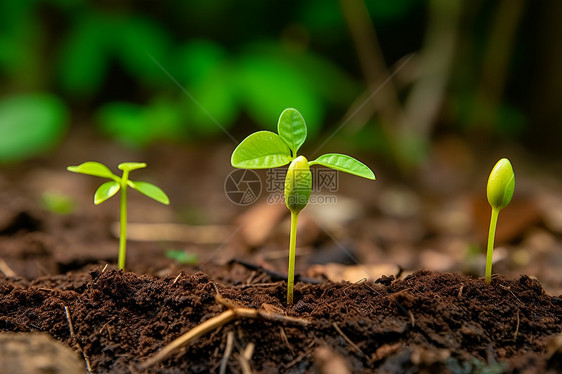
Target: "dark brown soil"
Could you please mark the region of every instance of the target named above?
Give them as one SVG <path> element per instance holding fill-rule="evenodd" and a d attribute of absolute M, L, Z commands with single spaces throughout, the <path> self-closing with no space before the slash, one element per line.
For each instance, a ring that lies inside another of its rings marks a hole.
<path fill-rule="evenodd" d="M 228 361 L 229 372 L 243 372 L 238 358 L 249 344 L 256 344 L 250 362 L 253 371 L 263 373 L 304 373 L 327 372 L 326 366 L 347 368 L 348 372 L 411 373 L 558 373 L 562 371 L 562 356 L 554 338 L 562 332 L 562 299 L 545 294 L 539 283 L 525 276 L 513 281 L 497 276 L 489 287 L 481 280 L 454 274 L 436 274 L 422 270 L 404 278 L 384 277 L 375 282 L 306 284 L 296 283 L 295 305 L 288 307 L 285 303 L 285 282 L 271 282 L 267 275 L 261 274 L 259 284 L 219 284 L 202 272 L 159 278 L 97 267 L 89 272 L 39 278 L 31 282 L 5 277 L 0 278 L 0 330 L 12 332 L 45 332 L 71 347 L 81 348 L 95 373 L 136 373 L 138 366 L 180 335 L 227 309 L 214 298 L 218 291 L 223 298 L 245 307 L 278 313 L 311 321 L 307 326 L 253 319 L 237 319 L 204 335 L 193 343 L 175 352 L 168 359 L 142 372 L 151 373 L 217 373 L 223 359 L 228 332 L 234 332 L 234 349 Z M 71 334 L 65 306 L 71 316 L 75 337 Z"/>
<path fill-rule="evenodd" d="M 128 241 L 127 273 L 103 265 L 116 263 L 117 240 L 110 228 L 119 216 L 117 199 L 94 207 L 91 200 L 99 181 L 64 172 L 65 165 L 90 159 L 89 154 L 99 154 L 97 146 L 94 153 L 69 150 L 52 169 L 34 169 L 25 175 L 14 169 L 12 179 L 0 174 L 0 369 L 0 373 L 25 373 L 24 369 L 7 370 L 8 363 L 54 373 L 77 373 L 54 364 L 69 361 L 63 348 L 70 347 L 86 374 L 86 361 L 90 363 L 92 373 L 246 373 L 248 368 L 255 373 L 520 373 L 562 373 L 562 300 L 546 294 L 537 281 L 521 274 L 535 274 L 551 295 L 560 295 L 560 232 L 546 214 L 527 204 L 511 215 L 528 219 L 501 240 L 510 242 L 510 255 L 494 264 L 494 271 L 510 277 L 495 277 L 490 285 L 458 273 L 480 274 L 484 265 L 460 250 L 475 242 L 468 232 L 457 238 L 450 227 L 431 226 L 432 203 L 418 215 L 402 219 L 380 216 L 371 186 L 357 200 L 369 202 L 370 214 L 350 223 L 340 221 L 346 235 L 334 235 L 320 225 L 303 214 L 297 270 L 302 276 L 296 286 L 295 305 L 285 306 L 285 282 L 288 221 L 274 210 L 235 207 L 225 199 L 221 178 L 230 170 L 218 171 L 191 160 L 207 159 L 208 149 L 185 158 L 158 151 L 161 163 L 151 159 L 150 165 L 163 173 L 147 180 L 175 182 L 164 187 L 174 201 L 175 212 L 133 192 L 130 196 L 131 222 L 178 222 L 179 211 L 189 215 L 193 206 L 216 215 L 202 220 L 203 224 L 218 223 L 230 226 L 226 236 L 212 244 L 203 242 Z M 173 352 L 167 359 L 144 370 L 138 369 L 177 337 L 228 310 L 223 302 L 310 322 L 305 327 L 291 320 L 237 319 L 212 329 L 192 343 Z M 77 210 L 69 215 L 52 214 L 39 206 L 38 199 L 48 186 L 76 199 Z M 404 278 L 384 277 L 375 282 L 333 283 L 326 279 L 359 279 L 366 274 L 364 266 L 374 275 L 428 267 L 446 274 L 421 271 Z M 181 249 L 199 256 L 198 265 L 183 265 L 165 256 L 168 249 Z M 342 270 L 360 267 L 359 276 L 341 276 L 329 266 L 335 264 Z M 232 150 L 229 146 L 210 165 L 224 165 Z M 506 209 L 500 229 L 514 222 Z M 370 271 L 377 264 L 391 264 L 394 270 L 378 270 Z M 148 159 L 119 154 L 116 160 Z M 46 333 L 65 345 L 53 346 Z M 489 210 L 481 218 L 486 233 Z M 184 170 L 187 164 L 207 170 Z M 170 159 L 183 160 L 167 169 Z M 555 217 L 559 205 L 549 203 Z M 227 355 L 227 341 L 233 342 L 231 353 Z M 248 233 L 259 233 L 258 237 L 248 237 Z M 470 193 L 462 201 L 472 201 Z"/>

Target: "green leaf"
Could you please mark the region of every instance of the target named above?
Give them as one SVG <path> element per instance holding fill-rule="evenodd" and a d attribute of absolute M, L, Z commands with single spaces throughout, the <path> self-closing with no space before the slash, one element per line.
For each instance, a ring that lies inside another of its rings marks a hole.
<path fill-rule="evenodd" d="M 125 170 L 131 171 L 143 168 L 144 168 L 148 165 L 146 163 L 130 162 L 123 162 L 125 163 L 120 163 L 117 168 L 124 171 Z"/>
<path fill-rule="evenodd" d="M 307 135 L 307 128 L 304 119 L 298 110 L 291 108 L 287 108 L 280 115 L 278 123 L 278 132 L 280 136 L 293 152 L 293 155 L 296 156 L 298 150 L 305 140 Z"/>
<path fill-rule="evenodd" d="M 103 184 L 96 190 L 94 198 L 94 205 L 98 205 L 102 203 L 116 194 L 120 189 L 120 184 L 115 181 L 110 181 Z"/>
<path fill-rule="evenodd" d="M 312 165 L 316 164 L 328 167 L 337 170 L 345 172 L 362 177 L 373 180 L 375 180 L 375 176 L 373 172 L 365 165 L 359 161 L 347 155 L 331 153 L 332 154 L 326 154 L 319 157 L 315 160 L 308 163 Z"/>
<path fill-rule="evenodd" d="M 231 160 L 231 165 L 238 168 L 255 169 L 262 169 L 278 167 L 288 164 L 292 160 L 291 151 L 280 136 L 270 131 L 260 131 L 250 135 L 246 138 L 237 146 L 232 155 Z"/>
<path fill-rule="evenodd" d="M 102 164 L 98 162 L 89 161 L 81 164 L 77 166 L 71 166 L 67 167 L 67 170 L 72 172 L 101 177 L 113 179 L 113 180 L 119 182 L 120 178 L 111 172 L 109 168 Z"/>
<path fill-rule="evenodd" d="M 168 205 L 169 203 L 169 199 L 162 189 L 150 183 L 146 182 L 130 181 L 129 179 L 128 185 L 136 190 L 149 197 L 163 204 Z"/>
<path fill-rule="evenodd" d="M 511 163 L 507 158 L 501 158 L 496 164 L 492 170 L 489 177 L 487 187 L 487 197 L 490 204 L 493 208 L 502 209 L 506 207 L 510 202 L 514 193 L 515 182 L 514 173 Z"/>
<path fill-rule="evenodd" d="M 43 94 L 30 94 L 11 96 L 0 100 L 0 162 L 13 162 L 36 156 L 49 150 L 61 140 L 66 130 L 68 117 L 67 108 L 57 97 Z"/>

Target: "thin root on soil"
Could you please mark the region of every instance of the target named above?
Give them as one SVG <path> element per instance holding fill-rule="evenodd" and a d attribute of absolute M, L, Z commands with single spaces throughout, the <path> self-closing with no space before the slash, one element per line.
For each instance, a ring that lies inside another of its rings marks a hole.
<path fill-rule="evenodd" d="M 80 353 L 81 353 L 85 362 L 88 373 L 91 374 L 92 372 L 90 362 L 84 351 L 79 344 L 76 338 L 75 332 L 72 321 L 69 308 L 66 306 L 64 306 L 65 312 L 67 319 L 72 340 L 75 342 L 75 345 Z"/>
<path fill-rule="evenodd" d="M 222 313 L 200 324 L 191 330 L 172 341 L 153 356 L 139 365 L 139 369 L 144 370 L 168 358 L 174 351 L 187 344 L 197 339 L 203 335 L 224 325 L 235 319 L 240 319 L 244 318 L 253 319 L 261 319 L 271 321 L 302 325 L 307 325 L 311 322 L 305 319 L 285 316 L 278 314 L 265 312 L 237 306 L 232 302 L 225 299 L 217 293 L 216 298 L 217 302 L 230 308 Z"/>
<path fill-rule="evenodd" d="M 225 374 L 228 365 L 228 361 L 231 355 L 234 343 L 234 332 L 230 330 L 227 334 L 226 345 L 223 358 L 220 365 L 219 374 Z"/>
<path fill-rule="evenodd" d="M 354 350 L 362 356 L 367 357 L 361 349 L 345 334 L 337 324 L 336 322 L 333 322 L 333 327 L 352 348 Z"/>

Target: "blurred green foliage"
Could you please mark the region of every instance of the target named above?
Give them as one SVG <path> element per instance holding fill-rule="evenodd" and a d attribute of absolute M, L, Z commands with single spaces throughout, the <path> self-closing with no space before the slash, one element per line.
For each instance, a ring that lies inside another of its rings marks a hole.
<path fill-rule="evenodd" d="M 174 141 L 178 134 L 182 133 L 183 129 L 181 125 L 182 119 L 177 105 L 165 100 L 156 100 L 145 105 L 141 105 L 129 102 L 111 102 L 104 105 L 98 110 L 96 118 L 101 130 L 105 133 L 127 145 L 134 146 L 145 146 L 156 141 Z"/>
<path fill-rule="evenodd" d="M 224 35 L 213 39 L 218 23 L 231 16 L 233 3 L 225 0 L 206 4 L 196 2 L 168 1 L 159 6 L 145 4 L 136 8 L 130 8 L 124 4 L 96 3 L 77 0 L 26 0 L 19 2 L 3 2 L 0 6 L 0 21 L 3 28 L 0 41 L 0 72 L 9 82 L 3 89 L 3 93 L 48 89 L 56 92 L 73 108 L 81 108 L 95 112 L 94 121 L 102 132 L 130 146 L 143 147 L 157 141 L 180 141 L 218 134 L 222 128 L 229 129 L 244 113 L 260 127 L 274 129 L 279 111 L 289 106 L 296 106 L 309 118 L 311 136 L 315 134 L 323 122 L 329 107 L 335 105 L 343 109 L 361 87 L 350 75 L 327 59 L 297 45 L 299 41 L 279 40 L 279 30 L 261 22 L 254 23 L 259 30 L 252 30 L 252 24 L 239 18 L 238 37 L 232 41 L 227 24 L 221 28 Z M 256 1 L 234 8 L 239 14 L 268 8 Z M 209 38 L 194 37 L 198 32 L 211 34 Z M 178 25 L 179 16 L 185 16 L 185 23 Z M 14 147 L 26 148 L 24 143 L 14 143 Z M 248 35 L 240 31 L 247 28 L 251 31 Z M 343 30 L 345 26 L 342 22 L 337 29 Z M 36 146 L 28 142 L 28 150 Z"/>
<path fill-rule="evenodd" d="M 13 162 L 39 155 L 53 148 L 62 138 L 67 127 L 68 115 L 66 108 L 60 99 L 54 96 L 45 94 L 31 94 L 27 95 L 13 95 L 0 100 L 0 162 Z"/>
<path fill-rule="evenodd" d="M 174 260 L 178 263 L 184 265 L 196 265 L 198 261 L 198 255 L 195 253 L 191 253 L 185 250 L 174 249 L 170 249 L 166 251 L 166 257 L 170 259 Z"/>
<path fill-rule="evenodd" d="M 46 191 L 40 195 L 40 202 L 43 207 L 47 210 L 53 213 L 57 214 L 64 215 L 72 213 L 76 210 L 77 205 L 75 200 L 68 196 L 64 194 L 57 191 Z"/>
<path fill-rule="evenodd" d="M 373 82 L 366 82 L 360 60 L 363 52 L 353 36 L 343 8 L 354 2 L 311 0 L 271 3 L 252 0 L 240 3 L 229 0 L 202 2 L 191 0 L 170 0 L 159 2 L 125 2 L 73 0 L 22 0 L 0 2 L 0 95 L 4 96 L 1 115 L 2 148 L 1 161 L 16 161 L 37 155 L 52 147 L 64 134 L 68 113 L 86 113 L 100 132 L 129 146 L 144 147 L 154 142 L 182 142 L 212 136 L 223 136 L 222 130 L 239 132 L 234 126 L 251 120 L 255 127 L 274 130 L 278 114 L 286 107 L 297 107 L 306 118 L 312 139 L 328 124 L 336 125 L 353 103 L 372 88 Z M 464 10 L 470 25 L 459 24 L 459 40 L 464 43 L 452 68 L 451 86 L 445 99 L 442 119 L 453 131 L 482 134 L 482 128 L 492 136 L 518 138 L 528 133 L 527 118 L 515 99 L 501 100 L 501 89 L 489 100 L 476 77 L 488 50 L 494 51 L 494 45 L 488 43 L 488 29 L 492 28 L 497 9 L 491 5 L 471 5 Z M 364 8 L 378 38 L 382 60 L 390 67 L 409 53 L 423 50 L 430 11 L 440 1 L 430 0 L 395 1 L 364 1 Z M 390 144 L 397 143 L 398 152 L 417 153 L 408 149 L 420 142 L 387 138 L 393 133 L 375 113 L 357 123 L 352 122 L 342 135 L 355 147 L 392 155 Z M 415 73 L 410 72 L 396 90 L 400 105 L 404 104 L 408 89 L 417 82 Z M 41 92 L 52 92 L 56 97 L 29 100 L 23 104 L 22 94 L 33 96 Z M 488 73 L 504 68 L 501 57 L 486 66 Z M 24 125 L 37 135 L 23 135 L 9 129 Z M 524 49 L 516 43 L 518 56 L 525 56 Z M 515 68 L 508 78 L 525 68 L 524 64 Z M 31 115 L 42 117 L 39 121 L 32 121 Z"/>
<path fill-rule="evenodd" d="M 164 61 L 170 42 L 169 36 L 163 31 L 162 27 L 139 15 L 116 14 L 97 12 L 81 14 L 73 20 L 74 28 L 62 44 L 59 57 L 59 68 L 60 84 L 63 90 L 69 94 L 86 95 L 92 95 L 100 90 L 102 84 L 106 81 L 109 68 L 112 61 L 117 61 L 133 78 L 145 84 L 149 84 L 158 80 L 161 73 L 154 68 L 154 64 L 147 56 L 148 52 L 157 60 Z"/>

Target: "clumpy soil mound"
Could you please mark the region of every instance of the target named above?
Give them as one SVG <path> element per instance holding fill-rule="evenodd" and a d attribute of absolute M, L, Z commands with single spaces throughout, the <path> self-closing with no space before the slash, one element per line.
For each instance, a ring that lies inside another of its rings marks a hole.
<path fill-rule="evenodd" d="M 203 273 L 181 274 L 176 277 L 156 278 L 122 271 L 93 268 L 90 272 L 40 278 L 30 283 L 13 278 L 0 278 L 0 332 L 45 332 L 79 352 L 85 368 L 87 359 L 93 373 L 207 373 L 211 372 L 302 373 L 373 373 L 503 373 L 558 373 L 562 371 L 560 336 L 562 332 L 562 299 L 545 294 L 538 282 L 525 276 L 513 281 L 499 276 L 488 287 L 483 281 L 456 274 L 438 274 L 420 271 L 404 278 L 384 277 L 376 281 L 353 284 L 327 282 L 316 284 L 296 283 L 295 304 L 289 307 L 285 303 L 286 283 L 270 281 L 263 273 L 258 284 L 219 284 Z M 230 308 L 242 307 L 260 311 L 257 319 L 239 315 L 206 331 L 197 339 L 173 351 L 165 359 L 147 368 L 142 367 L 169 343 L 200 324 L 224 313 Z"/>

